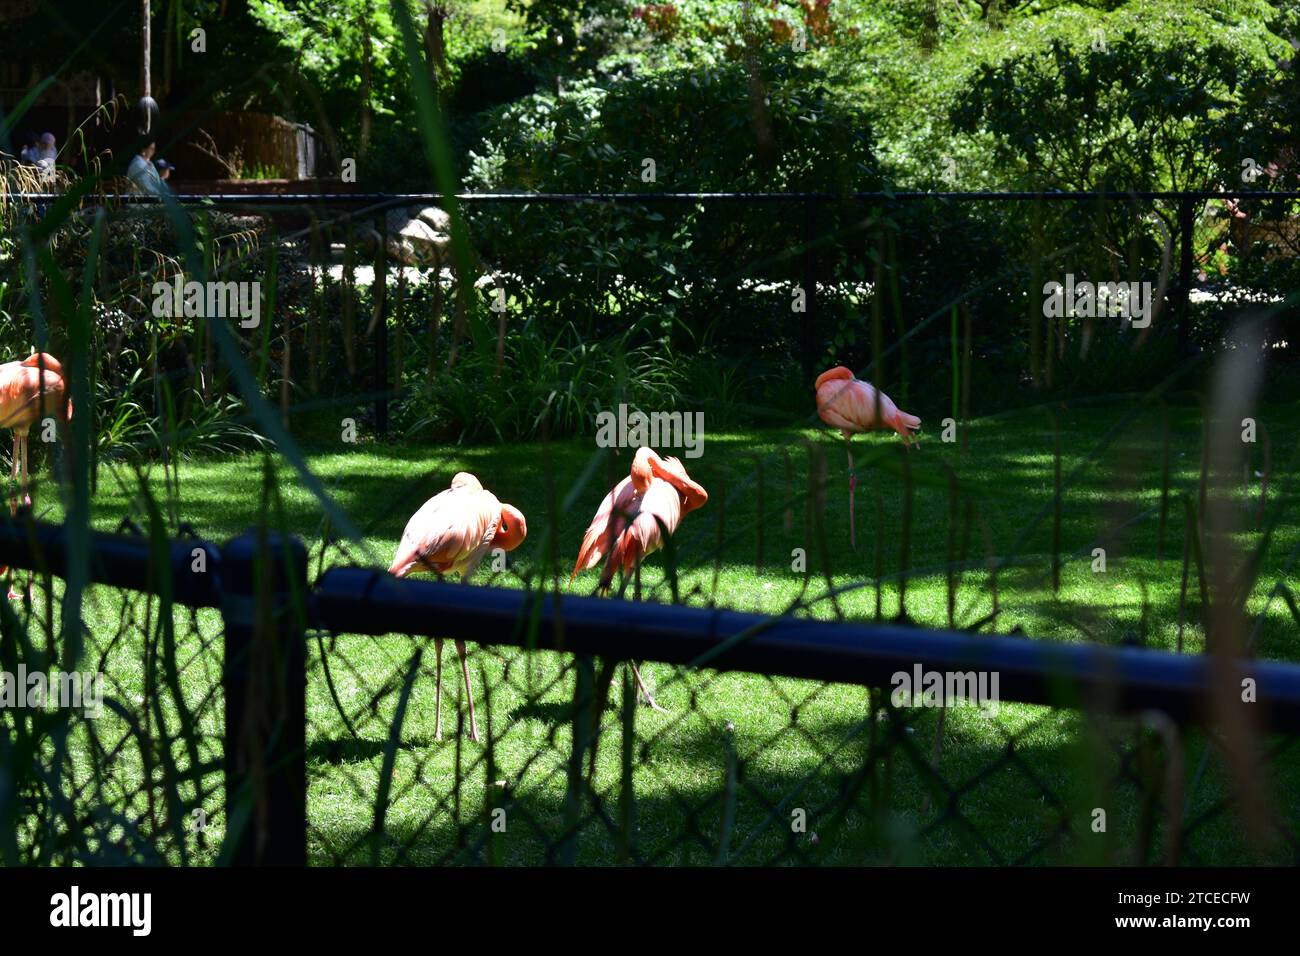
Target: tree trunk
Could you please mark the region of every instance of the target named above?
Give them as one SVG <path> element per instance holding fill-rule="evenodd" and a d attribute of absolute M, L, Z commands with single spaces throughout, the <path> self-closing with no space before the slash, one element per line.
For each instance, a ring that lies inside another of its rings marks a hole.
<path fill-rule="evenodd" d="M 445 34 L 444 30 L 447 13 L 440 5 L 435 5 L 434 0 L 425 0 L 428 13 L 425 35 L 426 50 L 429 56 L 435 89 L 437 89 L 439 73 L 446 70 L 445 45 Z"/>
<path fill-rule="evenodd" d="M 363 51 L 360 95 L 361 109 L 359 139 L 359 151 L 363 157 L 367 153 L 371 135 L 372 113 L 371 109 L 372 67 L 371 5 L 367 1 L 362 15 Z"/>

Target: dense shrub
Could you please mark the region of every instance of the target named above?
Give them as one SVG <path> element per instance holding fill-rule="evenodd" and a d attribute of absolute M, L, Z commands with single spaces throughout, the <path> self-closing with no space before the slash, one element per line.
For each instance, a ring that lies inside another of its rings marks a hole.
<path fill-rule="evenodd" d="M 752 64 L 730 63 L 708 70 L 670 70 L 620 82 L 607 89 L 588 83 L 558 95 L 539 95 L 500 111 L 472 161 L 468 189 L 594 192 L 791 191 L 841 192 L 878 189 L 883 179 L 872 152 L 870 129 L 858 107 L 824 86 L 821 76 L 788 56 L 768 55 Z M 475 206 L 471 211 L 476 244 L 486 259 L 520 279 L 531 313 L 553 327 L 570 322 L 586 336 L 619 332 L 634 324 L 682 349 L 712 346 L 749 358 L 766 354 L 791 359 L 800 329 L 792 312 L 789 284 L 801 279 L 806 210 L 798 203 L 678 203 L 610 206 Z M 824 205 L 818 231 L 840 238 L 818 248 L 819 268 L 825 277 L 846 277 L 851 262 L 860 269 L 861 209 Z M 784 283 L 782 294 L 756 294 L 749 286 L 758 281 Z"/>

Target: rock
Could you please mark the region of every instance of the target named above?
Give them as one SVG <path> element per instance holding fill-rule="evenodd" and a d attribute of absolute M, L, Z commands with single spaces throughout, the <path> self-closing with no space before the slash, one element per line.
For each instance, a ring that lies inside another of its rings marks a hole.
<path fill-rule="evenodd" d="M 447 259 L 450 245 L 450 216 L 443 210 L 434 206 L 391 209 L 386 215 L 388 258 L 407 266 L 428 267 L 440 266 Z M 372 227 L 362 227 L 361 234 L 367 250 L 372 255 L 379 240 L 378 232 Z"/>
<path fill-rule="evenodd" d="M 419 209 L 414 218 L 426 223 L 435 231 L 449 238 L 451 226 L 450 217 L 446 211 L 437 206 L 427 206 Z"/>

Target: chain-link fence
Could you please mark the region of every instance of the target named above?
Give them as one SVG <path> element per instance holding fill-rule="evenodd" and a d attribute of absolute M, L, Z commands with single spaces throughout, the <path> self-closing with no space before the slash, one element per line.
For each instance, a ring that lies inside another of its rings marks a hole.
<path fill-rule="evenodd" d="M 20 540 L 14 562 L 36 571 L 14 571 L 13 599 L 0 606 L 0 682 L 0 764 L 5 768 L 0 797 L 7 839 L 3 855 L 5 864 L 70 865 L 201 865 L 216 862 L 223 839 L 225 814 L 224 759 L 223 631 L 221 616 L 197 592 L 177 588 L 169 580 L 166 560 L 150 565 L 150 544 L 140 536 L 95 536 L 89 556 L 94 584 L 81 577 L 75 586 L 63 577 L 79 573 L 62 561 L 62 543 L 49 550 L 44 544 L 63 537 L 59 528 L 9 525 L 7 544 Z M 184 541 L 162 547 L 192 562 L 209 551 L 199 541 Z"/>
<path fill-rule="evenodd" d="M 193 541 L 175 542 L 160 557 L 139 539 L 98 536 L 89 575 L 130 589 L 94 584 L 85 590 L 82 615 L 92 633 L 80 668 L 103 674 L 102 707 L 5 710 L 7 757 L 29 751 L 33 769 L 9 792 L 20 861 L 208 863 L 239 858 L 307 859 L 311 863 L 954 864 L 1295 862 L 1300 668 L 1263 661 L 1239 664 L 1257 693 L 1215 703 L 1215 658 L 815 620 L 394 579 L 362 569 L 329 571 L 307 593 L 302 553 L 283 564 L 267 539 L 245 538 L 218 552 Z M 67 551 L 58 528 L 5 525 L 3 549 L 9 560 L 67 574 Z M 48 667 L 52 613 L 6 616 L 6 669 Z M 433 737 L 438 669 L 430 635 L 474 641 L 466 662 L 481 740 L 473 742 L 462 674 L 450 652 L 443 668 L 443 739 Z M 642 701 L 625 656 L 636 658 L 656 709 Z M 59 579 L 37 576 L 37 596 Z"/>
<path fill-rule="evenodd" d="M 413 651 L 420 643 L 340 634 L 322 661 L 348 661 L 346 676 L 333 675 L 342 700 L 355 700 L 345 722 L 321 692 L 312 711 L 313 730 L 339 742 L 313 781 L 313 795 L 335 800 L 340 779 L 366 804 L 379 792 L 387 803 L 383 838 L 312 820 L 312 843 L 330 860 L 349 860 L 363 850 L 387 862 L 842 863 L 1009 864 L 1079 862 L 1137 863 L 1260 859 L 1295 862 L 1295 806 L 1285 793 L 1298 768 L 1292 735 L 1260 739 L 1259 776 L 1234 783 L 1224 754 L 1245 743 L 1181 728 L 1180 721 L 1205 713 L 1208 659 L 1131 650 L 1108 652 L 884 626 L 838 625 L 567 597 L 552 604 L 505 591 L 455 595 L 444 585 L 406 587 L 362 572 L 334 572 L 319 583 L 317 606 L 326 620 L 372 633 L 410 627 L 542 647 L 569 646 L 574 654 L 485 647 L 471 655 L 471 679 L 479 698 L 482 743 L 470 744 L 463 693 L 453 709 L 454 738 L 431 742 L 414 728 L 429 726 L 435 668 Z M 355 774 L 356 757 L 394 733 L 404 740 L 384 767 L 389 785 Z M 636 658 L 661 712 L 644 705 L 628 670 L 607 657 L 610 645 Z M 1296 687 L 1294 668 L 1259 664 L 1262 695 Z M 1234 808 L 1241 799 L 1258 803 L 1252 845 Z M 926 696 L 922 674 L 942 675 L 944 688 Z M 841 673 L 841 683 L 774 676 Z M 913 699 L 899 689 L 915 675 L 920 681 Z M 1074 700 L 1082 711 L 1042 705 Z M 1132 716 L 1106 716 L 1117 705 Z"/>

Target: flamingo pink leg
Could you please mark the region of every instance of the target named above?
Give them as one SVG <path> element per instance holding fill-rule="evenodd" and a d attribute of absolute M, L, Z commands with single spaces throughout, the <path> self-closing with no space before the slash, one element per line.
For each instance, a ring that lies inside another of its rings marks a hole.
<path fill-rule="evenodd" d="M 10 498 L 10 507 L 11 515 L 16 515 L 18 505 L 17 500 L 17 491 L 14 486 L 18 478 L 20 465 L 19 446 L 16 431 L 13 436 Z M 10 571 L 11 581 L 7 594 L 8 600 L 14 600 L 21 596 L 14 588 L 12 584 L 12 574 L 16 572 Z"/>
<path fill-rule="evenodd" d="M 24 506 L 31 509 L 32 501 L 29 493 L 28 474 L 28 436 L 25 432 L 20 438 L 20 445 L 22 465 L 21 470 L 21 482 Z M 27 599 L 31 601 L 33 575 L 30 571 L 26 577 L 25 587 Z"/>
<path fill-rule="evenodd" d="M 25 504 L 30 505 L 30 497 L 27 493 L 26 437 L 15 430 L 13 445 L 11 480 L 17 480 L 21 487 Z M 24 596 L 14 585 L 18 571 L 11 571 L 11 584 L 6 595 L 9 600 L 20 600 Z M 12 491 L 10 499 L 11 515 L 16 515 L 18 508 L 17 491 Z M 26 586 L 27 595 L 30 600 L 31 594 L 31 578 L 29 574 Z"/>
<path fill-rule="evenodd" d="M 464 641 L 457 639 L 455 643 L 461 665 L 469 711 L 471 728 L 471 741 L 478 742 L 480 739 L 476 721 L 472 691 Z"/>
<path fill-rule="evenodd" d="M 856 478 L 851 450 L 846 441 L 846 446 L 848 450 L 849 476 L 849 513 L 850 537 L 851 547 L 856 548 L 855 525 L 855 500 Z"/>
<path fill-rule="evenodd" d="M 443 640 L 435 637 L 436 671 L 435 710 L 436 715 L 435 724 L 435 741 L 442 741 L 441 692 L 442 662 L 442 652 Z"/>
<path fill-rule="evenodd" d="M 640 692 L 645 698 L 649 706 L 653 709 L 660 712 L 667 713 L 668 711 L 656 702 L 650 692 L 638 670 L 634 662 L 628 661 Z"/>
<path fill-rule="evenodd" d="M 28 478 L 28 439 L 25 434 L 20 437 L 21 461 L 22 461 L 21 470 L 21 483 L 24 505 L 31 508 L 31 498 L 29 493 Z"/>
<path fill-rule="evenodd" d="M 455 644 L 461 666 L 469 709 L 471 729 L 471 739 L 477 743 L 480 739 L 477 725 L 467 660 L 465 642 L 456 639 Z M 441 708 L 442 686 L 442 652 L 443 640 L 435 637 L 436 670 L 435 679 L 436 683 L 435 698 L 435 741 L 442 741 L 442 717 Z"/>
<path fill-rule="evenodd" d="M 13 437 L 12 457 L 11 480 L 16 484 L 19 478 L 20 462 L 19 440 L 16 431 Z M 11 515 L 16 515 L 18 504 L 16 489 L 11 488 L 10 503 Z"/>

